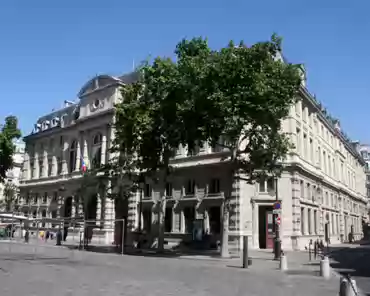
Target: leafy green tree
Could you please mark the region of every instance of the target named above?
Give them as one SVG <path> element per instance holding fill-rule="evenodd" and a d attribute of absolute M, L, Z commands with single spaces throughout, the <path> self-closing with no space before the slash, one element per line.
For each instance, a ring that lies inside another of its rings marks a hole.
<path fill-rule="evenodd" d="M 146 63 L 139 70 L 140 77 L 138 82 L 127 86 L 123 90 L 124 101 L 116 106 L 116 144 L 120 153 L 127 158 L 130 155 L 134 156 L 130 159 L 130 166 L 138 172 L 142 173 L 159 183 L 161 190 L 160 195 L 158 216 L 158 249 L 162 251 L 164 243 L 164 224 L 166 203 L 165 188 L 172 170 L 170 164 L 170 160 L 173 155 L 174 150 L 178 148 L 183 139 L 183 126 L 181 121 L 179 121 L 180 101 L 182 97 L 177 95 L 177 85 L 179 81 L 178 73 L 176 64 L 169 59 L 156 58 L 152 64 Z"/>
<path fill-rule="evenodd" d="M 287 135 L 282 132 L 282 120 L 288 116 L 291 106 L 295 103 L 301 83 L 301 78 L 298 65 L 287 63 L 278 58 L 281 51 L 281 39 L 274 34 L 270 41 L 257 43 L 249 47 L 241 43 L 237 46 L 232 42 L 226 47 L 216 51 L 209 50 L 206 40 L 200 39 L 184 40 L 177 46 L 179 71 L 184 82 L 185 88 L 182 93 L 190 94 L 189 99 L 185 100 L 182 118 L 189 134 L 187 138 L 202 139 L 211 143 L 220 145 L 229 152 L 228 157 L 223 161 L 227 164 L 228 186 L 223 207 L 222 256 L 228 256 L 228 239 L 230 204 L 233 183 L 236 178 L 241 178 L 250 182 L 270 174 L 279 174 L 281 169 L 280 161 L 284 158 L 292 146 Z"/>
<path fill-rule="evenodd" d="M 3 200 L 1 200 L 1 207 L 4 208 L 5 211 L 8 212 L 16 210 L 17 201 L 18 197 L 18 189 L 14 184 L 7 182 L 6 182 L 4 187 L 3 194 Z"/>
<path fill-rule="evenodd" d="M 169 59 L 156 58 L 152 64 L 146 63 L 140 68 L 140 78 L 138 82 L 123 89 L 124 102 L 117 105 L 116 141 L 120 151 L 125 155 L 134 155 L 132 165 L 135 169 L 158 177 L 162 190 L 161 195 L 159 225 L 159 248 L 163 248 L 163 224 L 165 212 L 165 184 L 172 171 L 170 160 L 173 152 L 180 144 L 187 145 L 189 150 L 208 141 L 212 145 L 221 145 L 228 153 L 224 160 L 228 178 L 223 207 L 222 256 L 228 256 L 228 238 L 230 207 L 233 181 L 240 177 L 249 182 L 273 173 L 278 174 L 281 168 L 279 164 L 292 146 L 287 136 L 281 131 L 282 120 L 288 115 L 291 105 L 295 102 L 301 81 L 298 65 L 289 64 L 277 58 L 281 51 L 281 39 L 274 35 L 268 42 L 260 42 L 248 47 L 241 42 L 238 46 L 231 42 L 228 46 L 219 50 L 210 49 L 206 40 L 201 38 L 181 41 L 175 49 L 176 62 Z"/>
<path fill-rule="evenodd" d="M 6 178 L 6 172 L 13 167 L 13 155 L 15 151 L 15 146 L 14 148 L 13 140 L 17 139 L 21 137 L 21 133 L 18 127 L 18 119 L 14 116 L 9 116 L 5 118 L 5 124 L 1 126 L 0 137 L 0 183 L 3 183 Z"/>

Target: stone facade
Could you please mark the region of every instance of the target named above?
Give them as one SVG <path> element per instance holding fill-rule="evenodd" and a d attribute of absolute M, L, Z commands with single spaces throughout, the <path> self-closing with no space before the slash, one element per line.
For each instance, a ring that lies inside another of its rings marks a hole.
<path fill-rule="evenodd" d="M 165 213 L 164 225 L 167 241 L 191 240 L 198 235 L 193 231 L 198 223 L 213 245 L 220 239 L 223 201 L 226 194 L 230 194 L 230 246 L 240 248 L 240 235 L 249 235 L 251 248 L 262 248 L 271 247 L 272 206 L 276 199 L 276 191 L 282 204 L 281 229 L 282 245 L 284 249 L 302 249 L 313 239 L 323 239 L 326 229 L 331 243 L 347 240 L 352 226 L 356 238 L 361 237 L 361 222 L 366 213 L 366 179 L 364 161 L 340 130 L 339 122 L 332 120 L 309 93 L 303 84 L 299 101 L 291 109 L 290 115 L 283 121 L 283 131 L 287 133 L 296 147 L 283 162 L 284 170 L 278 181 L 272 178 L 251 184 L 238 179 L 231 184 L 223 159 L 227 153 L 220 146 L 212 147 L 206 143 L 194 151 L 188 151 L 186 147 L 179 147 L 172 161 L 174 172 L 164 187 L 147 179 L 141 192 L 131 197 L 129 208 L 129 225 L 132 230 L 140 228 L 153 238 L 158 234 L 159 212 Z M 115 136 L 112 128 L 114 103 L 121 99 L 119 88 L 132 81 L 132 76 L 121 77 L 99 76 L 88 82 L 79 93 L 79 101 L 39 119 L 32 134 L 25 138 L 27 149 L 21 185 L 23 211 L 41 217 L 64 217 L 67 198 L 72 205 L 70 216 L 78 215 L 81 209 L 73 203 L 73 195 L 80 181 L 82 160 L 89 167 L 97 161 L 103 164 L 111 157 L 107 149 Z M 109 199 L 97 198 L 96 218 L 115 218 L 114 206 Z M 112 241 L 112 222 L 106 220 L 100 228 L 106 233 L 107 242 Z"/>

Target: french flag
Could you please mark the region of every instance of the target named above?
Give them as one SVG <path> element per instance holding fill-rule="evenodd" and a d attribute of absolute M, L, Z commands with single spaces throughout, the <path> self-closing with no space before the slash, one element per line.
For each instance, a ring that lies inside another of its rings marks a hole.
<path fill-rule="evenodd" d="M 83 158 L 81 158 L 82 162 L 81 163 L 81 168 L 82 172 L 86 172 L 87 170 L 87 166 Z"/>

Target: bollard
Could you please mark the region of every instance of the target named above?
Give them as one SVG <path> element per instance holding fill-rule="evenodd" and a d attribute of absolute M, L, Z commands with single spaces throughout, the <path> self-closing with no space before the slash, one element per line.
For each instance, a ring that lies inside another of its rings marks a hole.
<path fill-rule="evenodd" d="M 309 253 L 309 261 L 312 261 L 312 238 L 309 243 L 308 251 Z"/>
<path fill-rule="evenodd" d="M 320 265 L 320 276 L 324 277 L 325 279 L 329 279 L 330 277 L 330 265 L 329 258 L 326 256 L 321 260 Z"/>
<path fill-rule="evenodd" d="M 248 268 L 249 263 L 248 254 L 248 236 L 243 236 L 243 268 Z"/>
<path fill-rule="evenodd" d="M 358 294 L 358 290 L 357 286 L 356 281 L 348 276 L 349 277 L 341 277 L 340 280 L 340 287 L 339 296 L 357 296 Z"/>
<path fill-rule="evenodd" d="M 283 254 L 280 258 L 280 270 L 282 271 L 286 271 L 288 269 L 287 262 L 287 257 L 284 255 Z"/>

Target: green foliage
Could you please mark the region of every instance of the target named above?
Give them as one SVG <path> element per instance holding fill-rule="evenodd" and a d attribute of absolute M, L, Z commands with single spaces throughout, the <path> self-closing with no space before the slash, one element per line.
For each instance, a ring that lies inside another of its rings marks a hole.
<path fill-rule="evenodd" d="M 184 141 L 182 131 L 184 127 L 181 121 L 179 112 L 182 102 L 181 103 L 182 96 L 178 93 L 180 77 L 176 64 L 169 59 L 156 58 L 152 65 L 145 63 L 140 70 L 140 78 L 138 82 L 131 85 L 126 86 L 123 90 L 124 101 L 116 106 L 116 132 L 115 145 L 121 154 L 121 158 L 125 163 L 126 172 L 135 170 L 138 172 L 154 173 L 159 171 L 163 171 L 166 177 L 170 172 L 169 161 L 175 149 Z"/>
<path fill-rule="evenodd" d="M 281 132 L 282 119 L 288 115 L 291 105 L 295 103 L 301 80 L 299 73 L 299 66 L 283 62 L 276 58 L 281 50 L 281 38 L 273 34 L 270 41 L 257 43 L 249 47 L 242 42 L 236 47 L 232 41 L 227 47 L 217 50 L 210 50 L 206 39 L 199 38 L 181 41 L 176 47 L 175 53 L 177 57 L 176 62 L 166 58 L 156 58 L 152 64 L 146 63 L 140 68 L 140 78 L 137 83 L 127 86 L 123 90 L 124 101 L 117 105 L 116 143 L 118 150 L 127 155 L 138 156 L 130 159 L 131 165 L 140 171 L 154 172 L 164 168 L 169 169 L 169 159 L 172 153 L 180 144 L 187 145 L 191 149 L 203 142 L 218 143 L 221 137 L 227 140 L 223 145 L 228 149 L 231 155 L 228 159 L 233 171 L 246 172 L 249 182 L 264 174 L 277 173 L 278 163 L 287 153 L 292 146 L 286 135 Z"/>
<path fill-rule="evenodd" d="M 15 210 L 16 205 L 18 197 L 18 192 L 17 188 L 14 184 L 7 182 L 4 187 L 3 194 L 4 199 L 1 202 L 1 207 L 4 207 L 5 211 L 8 212 Z"/>
<path fill-rule="evenodd" d="M 3 183 L 6 177 L 6 172 L 13 167 L 13 155 L 15 151 L 15 146 L 14 148 L 13 140 L 21 137 L 21 133 L 17 126 L 18 126 L 18 121 L 16 117 L 12 116 L 5 117 L 5 124 L 1 127 L 0 136 L 0 183 Z"/>
<path fill-rule="evenodd" d="M 179 75 L 188 83 L 182 83 L 187 87 L 181 93 L 191 94 L 190 98 L 184 100 L 183 120 L 188 132 L 187 139 L 208 141 L 214 144 L 222 137 L 228 141 L 224 145 L 231 153 L 231 162 L 235 164 L 234 168 L 247 174 L 250 181 L 266 173 L 270 173 L 276 170 L 278 160 L 283 158 L 291 147 L 286 135 L 281 132 L 282 119 L 288 115 L 291 105 L 295 103 L 301 80 L 299 73 L 299 65 L 293 65 L 276 59 L 281 49 L 281 38 L 273 35 L 270 41 L 257 43 L 249 47 L 245 46 L 242 41 L 238 47 L 232 41 L 228 46 L 217 51 L 212 51 L 205 47 L 205 40 L 197 39 L 180 43 L 177 48 L 179 72 L 184 75 Z M 189 48 L 200 48 L 198 55 L 188 55 Z"/>

